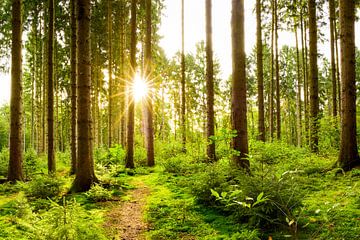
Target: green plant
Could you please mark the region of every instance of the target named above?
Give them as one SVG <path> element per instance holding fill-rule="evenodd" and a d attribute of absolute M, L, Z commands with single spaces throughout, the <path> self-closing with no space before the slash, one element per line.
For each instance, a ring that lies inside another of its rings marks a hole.
<path fill-rule="evenodd" d="M 40 168 L 39 159 L 38 159 L 36 151 L 33 149 L 31 148 L 27 150 L 24 157 L 24 171 L 26 179 L 30 179 Z"/>
<path fill-rule="evenodd" d="M 107 201 L 112 199 L 112 192 L 104 188 L 100 185 L 98 184 L 94 184 L 89 191 L 85 193 L 88 199 L 94 202 L 100 202 Z"/>
<path fill-rule="evenodd" d="M 26 194 L 30 197 L 47 199 L 45 198 L 51 198 L 59 196 L 62 191 L 62 187 L 64 183 L 61 179 L 55 177 L 44 175 L 40 175 L 30 182 L 28 187 L 26 190 Z"/>
<path fill-rule="evenodd" d="M 0 153 L 0 176 L 5 177 L 7 176 L 8 167 L 9 157 L 9 149 L 7 148 L 3 148 Z"/>

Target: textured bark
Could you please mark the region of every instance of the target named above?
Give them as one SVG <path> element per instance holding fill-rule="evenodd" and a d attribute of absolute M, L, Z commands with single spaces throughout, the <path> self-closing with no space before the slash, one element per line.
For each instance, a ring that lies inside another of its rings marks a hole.
<path fill-rule="evenodd" d="M 78 117 L 77 121 L 78 125 L 78 153 L 77 157 L 78 161 L 77 166 L 76 177 L 73 184 L 73 191 L 80 192 L 89 190 L 93 183 L 97 181 L 94 171 L 94 167 L 92 150 L 91 115 L 91 65 L 90 42 L 91 41 L 90 34 L 90 6 L 91 8 L 90 0 L 77 0 L 77 16 L 78 28 L 77 32 L 78 36 L 78 63 L 77 68 L 78 72 L 77 93 L 78 96 L 77 101 L 77 113 Z"/>
<path fill-rule="evenodd" d="M 330 19 L 329 17 L 330 25 L 330 40 L 331 60 L 331 69 L 332 89 L 332 114 L 335 118 L 337 115 L 337 83 L 336 72 L 335 51 L 335 23 L 336 19 L 335 12 L 335 5 L 334 0 L 329 0 L 329 7 Z"/>
<path fill-rule="evenodd" d="M 76 10 L 76 0 L 70 0 L 71 22 L 71 49 L 70 53 L 71 69 L 71 169 L 70 171 L 72 175 L 76 172 L 77 156 L 77 140 L 76 142 L 77 134 L 77 95 L 76 91 L 77 87 L 77 33 Z"/>
<path fill-rule="evenodd" d="M 186 152 L 186 97 L 185 99 L 186 94 L 185 83 L 186 79 L 185 72 L 185 51 L 184 34 L 185 36 L 184 30 L 185 32 L 184 25 L 184 0 L 182 0 L 181 18 L 182 20 L 182 42 L 181 63 L 181 119 L 180 117 L 181 122 L 182 142 L 183 147 L 183 151 Z"/>
<path fill-rule="evenodd" d="M 126 99 L 125 90 L 125 73 L 124 75 L 125 69 L 124 70 L 125 62 L 125 48 L 126 50 L 125 41 L 126 36 L 125 31 L 125 27 L 126 17 L 125 6 L 126 5 L 122 4 L 121 9 L 121 15 L 119 16 L 120 20 L 120 81 L 119 86 L 120 104 L 120 112 L 121 116 L 120 123 L 120 142 L 122 146 L 125 146 L 126 140 L 126 133 L 125 112 L 126 114 L 125 105 L 125 97 Z"/>
<path fill-rule="evenodd" d="M 215 145 L 214 141 L 210 140 L 210 137 L 214 136 L 215 132 L 214 126 L 215 124 L 214 109 L 214 87 L 213 58 L 212 23 L 212 0 L 206 0 L 205 4 L 206 6 L 206 82 L 207 104 L 207 137 L 208 141 L 207 148 L 207 159 L 211 162 L 216 160 Z"/>
<path fill-rule="evenodd" d="M 258 140 L 265 142 L 265 131 L 264 100 L 264 90 L 263 69 L 263 48 L 262 37 L 262 33 L 261 6 L 261 0 L 257 0 L 256 3 L 257 28 L 257 73 L 258 95 L 258 135 Z"/>
<path fill-rule="evenodd" d="M 23 163 L 23 147 L 22 132 L 23 128 L 22 123 L 22 89 L 23 91 L 22 82 L 22 53 L 21 55 L 22 47 L 22 16 L 21 12 L 22 4 L 22 0 L 12 0 L 12 36 L 11 59 L 12 63 L 11 68 L 11 89 L 10 112 L 10 154 L 8 174 L 8 181 L 23 181 L 23 171 L 22 167 Z"/>
<path fill-rule="evenodd" d="M 302 113 L 301 94 L 301 85 L 302 85 L 301 81 L 302 77 L 301 75 L 299 46 L 298 35 L 298 28 L 296 24 L 295 26 L 295 31 L 296 47 L 297 75 L 297 93 L 296 108 L 297 114 L 296 118 L 297 128 L 296 134 L 297 132 L 297 146 L 300 147 L 301 147 L 302 143 Z"/>
<path fill-rule="evenodd" d="M 275 30 L 274 32 L 275 26 L 275 21 L 274 4 L 274 0 L 271 1 L 272 15 L 271 35 L 271 70 L 270 89 L 270 100 L 269 98 L 270 103 L 269 112 L 270 110 L 269 119 L 269 125 L 270 137 L 270 141 L 273 141 L 274 131 L 275 130 L 274 125 L 274 74 L 275 70 L 274 65 L 274 40 Z"/>
<path fill-rule="evenodd" d="M 47 117 L 48 129 L 48 170 L 49 174 L 55 173 L 56 169 L 55 157 L 54 146 L 54 71 L 54 67 L 53 63 L 54 59 L 54 0 L 49 0 L 49 5 L 48 12 L 49 16 L 48 37 L 48 61 L 47 82 L 48 80 L 47 87 L 47 95 L 48 99 L 47 103 L 48 103 L 47 107 L 48 113 Z"/>
<path fill-rule="evenodd" d="M 129 94 L 128 118 L 127 143 L 126 168 L 135 168 L 134 161 L 134 98 L 133 94 Z M 130 52 L 130 61 L 132 73 L 132 80 L 133 82 L 136 72 L 136 47 L 137 43 L 136 30 L 137 18 L 136 20 L 137 0 L 132 0 L 131 3 L 131 29 Z"/>
<path fill-rule="evenodd" d="M 145 47 L 145 70 L 146 78 L 148 83 L 152 84 L 151 79 L 152 79 L 151 75 L 152 69 L 152 42 L 151 44 L 152 36 L 152 13 L 151 9 L 152 7 L 151 0 L 146 0 L 145 4 L 146 12 L 146 24 Z M 154 156 L 154 140 L 153 117 L 152 92 L 148 92 L 149 96 L 148 97 L 146 102 L 145 100 L 146 106 L 146 119 L 147 123 L 146 128 L 147 135 L 146 133 L 147 141 L 146 140 L 147 147 L 147 162 L 150 167 L 155 165 Z"/>
<path fill-rule="evenodd" d="M 246 67 L 245 48 L 244 21 L 244 0 L 232 0 L 232 69 L 232 88 L 231 111 L 232 129 L 236 131 L 237 135 L 232 140 L 232 146 L 234 150 L 239 151 L 239 156 L 234 156 L 233 159 L 234 163 L 239 167 L 249 170 L 250 166 L 249 160 L 247 159 L 248 151 L 247 115 L 246 86 L 246 72 L 245 65 Z"/>
<path fill-rule="evenodd" d="M 276 89 L 276 132 L 277 140 L 281 140 L 281 118 L 280 97 L 280 85 L 279 64 L 279 59 L 278 38 L 278 0 L 274 0 L 274 11 L 275 17 L 274 21 L 275 21 L 275 48 L 275 69 Z"/>
<path fill-rule="evenodd" d="M 112 118 L 113 112 L 113 88 L 112 67 L 112 0 L 107 0 L 108 6 L 107 14 L 108 26 L 108 77 L 109 81 L 108 96 L 108 141 L 108 147 L 111 147 L 112 143 L 113 133 L 113 128 L 112 124 L 113 122 Z"/>
<path fill-rule="evenodd" d="M 341 167 L 345 170 L 349 170 L 356 166 L 360 166 L 360 161 L 358 152 L 356 134 L 356 92 L 355 51 L 355 6 L 354 1 L 340 0 L 340 35 L 341 63 L 342 105 L 341 124 L 341 142 L 338 162 L 340 167 Z"/>
<path fill-rule="evenodd" d="M 318 81 L 318 77 L 317 54 L 318 56 L 317 47 L 317 33 L 316 10 L 316 4 L 315 0 L 308 0 L 309 16 L 309 43 L 310 59 L 309 63 L 310 69 L 310 79 L 309 83 L 310 91 L 310 148 L 312 152 L 318 152 L 318 142 L 319 138 L 318 137 L 319 125 L 318 120 L 319 122 L 319 98 Z"/>

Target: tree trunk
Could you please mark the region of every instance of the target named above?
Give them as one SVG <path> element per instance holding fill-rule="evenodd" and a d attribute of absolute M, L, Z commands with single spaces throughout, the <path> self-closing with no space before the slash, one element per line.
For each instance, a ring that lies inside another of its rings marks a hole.
<path fill-rule="evenodd" d="M 309 81 L 310 89 L 310 148 L 312 152 L 318 152 L 318 138 L 319 122 L 318 124 L 319 118 L 319 101 L 318 78 L 317 53 L 317 33 L 316 10 L 316 4 L 315 0 L 308 0 L 309 16 L 309 29 L 310 63 L 309 61 L 310 69 L 310 83 Z"/>
<path fill-rule="evenodd" d="M 22 53 L 21 55 L 22 47 L 22 16 L 21 12 L 22 4 L 22 0 L 12 0 L 12 47 L 11 52 L 12 56 L 11 75 L 11 89 L 10 112 L 10 155 L 7 181 L 23 181 L 23 171 L 22 166 L 23 162 L 22 133 L 22 108 L 23 110 L 22 101 Z"/>
<path fill-rule="evenodd" d="M 280 98 L 280 84 L 279 65 L 279 58 L 278 39 L 278 0 L 274 0 L 275 4 L 275 10 L 274 8 L 275 18 L 275 62 L 276 82 L 276 120 L 277 130 L 276 132 L 277 136 L 277 140 L 281 140 L 281 117 Z"/>
<path fill-rule="evenodd" d="M 113 93 L 112 92 L 113 88 L 112 69 L 112 0 L 107 0 L 108 6 L 107 14 L 108 26 L 108 77 L 109 81 L 108 96 L 108 146 L 110 148 L 112 144 L 113 127 L 112 124 Z"/>
<path fill-rule="evenodd" d="M 258 140 L 265 142 L 265 129 L 264 108 L 264 96 L 263 63 L 263 53 L 262 32 L 261 7 L 261 0 L 257 0 L 256 3 L 257 28 L 257 68 L 258 100 Z"/>
<path fill-rule="evenodd" d="M 212 0 L 206 0 L 205 4 L 206 6 L 206 81 L 207 103 L 207 140 L 208 138 L 207 147 L 207 157 L 210 163 L 211 162 L 216 160 L 215 146 L 215 142 L 213 140 L 209 139 L 215 135 L 214 124 L 215 124 L 214 113 L 214 89 L 213 56 L 212 31 Z"/>
<path fill-rule="evenodd" d="M 76 172 L 77 156 L 77 140 L 76 142 L 77 134 L 77 95 L 76 91 L 77 87 L 77 33 L 76 10 L 76 0 L 70 0 L 71 22 L 71 47 L 70 51 L 71 77 L 71 168 L 70 173 L 73 174 Z"/>
<path fill-rule="evenodd" d="M 302 143 L 302 113 L 301 94 L 301 85 L 302 85 L 301 81 L 302 75 L 301 77 L 300 62 L 299 44 L 298 37 L 298 27 L 299 26 L 295 25 L 295 31 L 296 47 L 296 51 L 297 71 L 297 101 L 296 105 L 297 113 L 296 121 L 297 123 L 297 146 L 300 147 L 301 147 Z"/>
<path fill-rule="evenodd" d="M 335 23 L 336 19 L 335 14 L 335 5 L 334 0 L 329 0 L 329 7 L 330 19 L 329 17 L 330 25 L 330 40 L 331 60 L 331 68 L 332 88 L 332 114 L 335 118 L 337 115 L 337 85 L 336 72 L 335 51 L 335 32 L 334 34 L 335 28 Z"/>
<path fill-rule="evenodd" d="M 128 118 L 127 144 L 126 168 L 135 168 L 134 161 L 134 106 L 134 95 L 132 91 L 129 95 Z M 136 29 L 137 21 L 136 17 L 137 5 L 137 0 L 131 0 L 131 31 L 130 54 L 130 59 L 132 78 L 133 82 L 136 74 L 136 48 L 137 42 Z M 132 87 L 132 85 L 128 87 Z"/>
<path fill-rule="evenodd" d="M 152 79 L 151 75 L 152 69 L 152 42 L 151 44 L 152 36 L 152 5 L 151 0 L 146 0 L 145 4 L 146 12 L 146 25 L 145 48 L 145 71 L 147 83 L 152 87 Z M 146 110 L 146 117 L 147 125 L 146 123 L 147 130 L 146 128 L 147 135 L 146 133 L 147 139 L 146 143 L 147 145 L 147 162 L 150 167 L 155 166 L 154 155 L 154 138 L 153 119 L 153 115 L 152 94 L 149 90 L 147 102 L 145 98 Z"/>
<path fill-rule="evenodd" d="M 56 170 L 56 166 L 54 148 L 54 74 L 53 70 L 54 66 L 53 64 L 54 58 L 54 0 L 49 0 L 49 8 L 48 12 L 49 16 L 48 39 L 48 69 L 47 74 L 48 80 L 47 89 L 48 103 L 47 107 L 48 111 L 48 149 L 47 147 L 48 153 L 48 170 L 49 174 L 54 174 Z"/>
<path fill-rule="evenodd" d="M 78 69 L 77 96 L 78 136 L 78 154 L 77 159 L 78 159 L 76 175 L 73 185 L 73 190 L 76 192 L 80 192 L 89 190 L 93 183 L 97 181 L 94 171 L 94 167 L 92 150 L 91 117 L 91 64 L 90 41 L 91 41 L 90 34 L 90 9 L 91 7 L 90 0 L 77 0 L 77 13 L 78 27 L 77 31 L 78 37 Z"/>
<path fill-rule="evenodd" d="M 233 159 L 234 163 L 239 167 L 249 170 L 250 166 L 249 160 L 247 159 L 248 151 L 247 113 L 246 88 L 246 68 L 244 24 L 244 0 L 232 0 L 232 61 L 233 65 L 232 80 L 232 98 L 231 111 L 232 129 L 236 131 L 237 135 L 232 140 L 232 146 L 234 150 L 239 152 L 239 156 L 234 156 Z"/>
<path fill-rule="evenodd" d="M 340 0 L 340 36 L 341 58 L 341 75 L 342 93 L 341 136 L 341 142 L 338 162 L 340 167 L 347 171 L 352 169 L 354 167 L 360 165 L 360 161 L 358 153 L 356 134 L 356 79 L 355 62 L 356 64 L 355 55 L 355 6 L 354 1 Z"/>
<path fill-rule="evenodd" d="M 120 122 L 120 129 L 121 127 L 120 134 L 120 142 L 122 146 L 125 146 L 126 141 L 125 136 L 126 138 L 125 114 L 126 113 L 125 106 L 125 97 L 126 99 L 125 90 L 125 73 L 124 75 L 125 70 L 124 65 L 125 67 L 125 48 L 126 50 L 125 41 L 126 36 L 125 33 L 125 25 L 126 19 L 125 17 L 126 15 L 124 2 L 121 6 L 120 24 L 120 31 L 121 29 L 120 36 L 120 81 L 119 85 L 120 105 L 120 113 L 121 117 Z"/>
<path fill-rule="evenodd" d="M 275 23 L 274 0 L 271 1 L 272 17 L 271 37 L 271 70 L 270 89 L 270 100 L 269 98 L 270 104 L 270 110 L 269 108 L 270 113 L 269 115 L 270 119 L 269 121 L 270 141 L 273 141 L 274 131 L 274 71 L 274 47 Z"/>
<path fill-rule="evenodd" d="M 186 97 L 185 83 L 186 79 L 185 72 L 186 71 L 185 66 L 185 49 L 184 34 L 185 36 L 184 30 L 185 32 L 184 25 L 184 0 L 182 0 L 182 10 L 181 14 L 182 22 L 182 42 L 181 63 L 181 119 L 181 125 L 182 139 L 183 151 L 186 152 L 186 100 L 185 95 Z"/>

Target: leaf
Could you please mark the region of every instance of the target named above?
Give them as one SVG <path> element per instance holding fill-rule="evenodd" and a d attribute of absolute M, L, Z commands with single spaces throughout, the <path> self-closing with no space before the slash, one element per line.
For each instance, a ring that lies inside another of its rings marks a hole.
<path fill-rule="evenodd" d="M 221 199 L 220 195 L 219 194 L 219 193 L 212 189 L 210 189 L 212 195 L 216 197 L 217 199 Z"/>
<path fill-rule="evenodd" d="M 261 192 L 257 197 L 257 202 L 261 200 L 264 194 L 264 192 Z"/>

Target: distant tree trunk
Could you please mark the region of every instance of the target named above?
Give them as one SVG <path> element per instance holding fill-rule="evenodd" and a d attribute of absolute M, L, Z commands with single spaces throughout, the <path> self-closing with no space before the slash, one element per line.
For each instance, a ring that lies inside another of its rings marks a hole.
<path fill-rule="evenodd" d="M 336 24 L 334 24 L 335 49 L 335 53 L 336 57 L 335 56 L 336 64 L 337 84 L 337 98 L 339 99 L 338 104 L 338 110 L 340 116 L 342 113 L 341 87 L 340 78 L 340 63 L 339 65 L 340 59 L 339 55 L 338 42 L 338 31 L 336 27 Z"/>
<path fill-rule="evenodd" d="M 48 170 L 49 174 L 54 174 L 56 170 L 56 166 L 54 148 L 54 74 L 53 70 L 54 66 L 53 62 L 54 60 L 54 0 L 49 0 L 49 16 L 48 39 L 48 84 L 47 83 L 48 90 L 48 135 Z"/>
<path fill-rule="evenodd" d="M 128 118 L 127 142 L 126 168 L 135 168 L 134 161 L 134 96 L 132 92 L 129 95 Z M 136 17 L 137 5 L 137 0 L 131 0 L 131 26 L 130 59 L 132 78 L 133 82 L 136 74 L 136 47 L 137 43 L 136 30 L 137 21 Z M 128 86 L 131 87 L 133 86 Z"/>
<path fill-rule="evenodd" d="M 310 57 L 310 63 L 309 61 L 310 69 L 310 128 L 310 148 L 312 152 L 318 152 L 318 140 L 319 140 L 318 136 L 319 122 L 318 124 L 319 118 L 319 101 L 318 78 L 317 53 L 317 33 L 316 10 L 316 4 L 315 0 L 308 0 L 309 16 L 309 35 Z"/>
<path fill-rule="evenodd" d="M 336 72 L 335 51 L 335 23 L 336 19 L 335 14 L 335 5 L 334 0 L 329 0 L 329 7 L 330 19 L 329 17 L 330 25 L 330 40 L 331 60 L 331 68 L 332 88 L 332 114 L 335 118 L 337 115 L 337 83 Z"/>
<path fill-rule="evenodd" d="M 212 0 L 206 0 L 205 4 L 206 6 L 206 82 L 207 104 L 207 137 L 208 141 L 207 146 L 207 159 L 211 162 L 216 160 L 215 145 L 215 141 L 209 139 L 215 135 L 214 124 L 215 124 L 214 113 L 214 89 L 213 56 L 212 31 Z"/>
<path fill-rule="evenodd" d="M 272 0 L 271 3 L 272 14 L 271 41 L 271 70 L 270 89 L 270 100 L 269 98 L 270 103 L 269 112 L 270 110 L 269 119 L 270 117 L 269 121 L 270 141 L 273 141 L 274 131 L 274 74 L 275 76 L 274 71 L 274 52 L 275 24 L 274 0 Z"/>
<path fill-rule="evenodd" d="M 10 155 L 8 173 L 7 179 L 12 182 L 15 181 L 23 181 L 23 171 L 22 166 L 23 162 L 22 133 L 23 128 L 22 125 L 22 113 L 23 109 L 22 102 L 22 53 L 21 55 L 22 47 L 22 16 L 21 12 L 22 4 L 22 0 L 12 0 L 12 47 L 11 52 L 12 56 L 11 75 L 11 89 L 10 112 Z"/>
<path fill-rule="evenodd" d="M 274 0 L 275 6 L 274 4 L 275 22 L 275 62 L 276 82 L 276 114 L 277 136 L 277 140 L 281 140 L 281 117 L 280 98 L 280 84 L 279 65 L 279 60 L 278 31 L 278 0 Z"/>
<path fill-rule="evenodd" d="M 76 172 L 77 156 L 77 140 L 76 142 L 77 134 L 77 95 L 76 91 L 77 87 L 77 33 L 76 10 L 76 0 L 70 0 L 71 22 L 71 47 L 70 51 L 71 71 L 71 169 L 70 171 L 72 175 Z"/>
<path fill-rule="evenodd" d="M 360 162 L 357 145 L 356 130 L 356 79 L 355 62 L 356 64 L 355 55 L 355 1 L 340 0 L 340 36 L 341 58 L 341 75 L 342 93 L 341 136 L 341 142 L 338 162 L 340 167 L 341 167 L 345 170 L 350 170 L 354 167 L 360 165 Z"/>
<path fill-rule="evenodd" d="M 113 130 L 112 121 L 113 95 L 112 91 L 113 89 L 112 68 L 112 0 L 107 0 L 108 6 L 107 14 L 108 26 L 108 79 L 109 77 L 108 99 L 108 147 L 111 147 L 112 143 L 112 138 Z"/>
<path fill-rule="evenodd" d="M 301 77 L 302 79 L 300 68 L 300 55 L 299 50 L 298 31 L 298 27 L 296 22 L 295 29 L 296 49 L 297 72 L 297 104 L 296 102 L 297 114 L 296 120 L 297 124 L 297 146 L 300 147 L 301 147 L 302 143 L 302 113 L 301 94 Z"/>
<path fill-rule="evenodd" d="M 152 42 L 151 44 L 152 36 L 152 5 L 151 0 L 146 0 L 145 4 L 146 12 L 146 24 L 145 47 L 145 72 L 147 81 L 151 87 L 152 81 L 151 73 L 152 71 Z M 147 141 L 146 140 L 147 146 L 147 162 L 150 167 L 155 165 L 154 156 L 154 138 L 153 119 L 153 115 L 152 94 L 150 90 L 148 98 L 146 102 L 145 100 L 146 106 L 146 120 L 147 122 L 146 127 L 147 127 L 146 131 Z"/>
<path fill-rule="evenodd" d="M 77 160 L 78 158 L 76 177 L 73 183 L 73 191 L 80 192 L 89 190 L 93 183 L 97 181 L 94 171 L 94 167 L 92 150 L 91 117 L 91 65 L 90 40 L 91 42 L 90 33 L 90 9 L 91 7 L 90 0 L 77 0 L 77 10 L 78 28 L 77 32 L 78 38 L 78 84 L 77 82 L 78 90 L 77 95 L 78 137 L 78 153 Z"/>
<path fill-rule="evenodd" d="M 125 146 L 126 141 L 125 136 L 126 138 L 125 114 L 125 97 L 126 99 L 125 90 L 125 80 L 124 76 L 125 56 L 125 36 L 126 38 L 125 31 L 125 16 L 126 12 L 125 11 L 125 7 L 124 2 L 121 6 L 120 24 L 120 31 L 121 29 L 120 36 L 120 82 L 119 86 L 120 104 L 120 113 L 121 117 L 120 122 L 120 128 L 121 128 L 120 132 L 121 136 L 120 137 L 120 141 L 122 146 Z"/>
<path fill-rule="evenodd" d="M 182 11 L 181 15 L 182 21 L 182 42 L 181 63 L 181 119 L 181 125 L 182 139 L 183 151 L 186 152 L 186 98 L 185 81 L 186 83 L 185 74 L 185 70 L 186 72 L 185 65 L 185 51 L 184 44 L 185 46 L 184 37 L 184 33 L 185 29 L 184 28 L 184 0 L 182 0 Z"/>
<path fill-rule="evenodd" d="M 309 145 L 310 133 L 309 135 L 310 125 L 310 116 L 309 112 L 310 112 L 309 108 L 310 103 L 309 96 L 309 87 L 310 83 L 309 70 L 310 72 L 308 53 L 308 40 L 307 42 L 308 37 L 307 33 L 308 27 L 306 20 L 304 20 L 304 50 L 305 60 L 304 64 L 306 68 L 305 75 L 304 90 L 305 106 L 304 111 L 305 109 L 305 135 L 306 141 Z"/>
<path fill-rule="evenodd" d="M 234 150 L 239 151 L 239 156 L 234 156 L 233 161 L 239 167 L 249 170 L 250 166 L 249 160 L 247 159 L 248 149 L 247 115 L 246 86 L 246 72 L 245 42 L 244 19 L 244 0 L 232 0 L 232 60 L 233 64 L 232 79 L 232 98 L 231 111 L 232 129 L 236 131 L 237 135 L 232 140 L 232 145 Z"/>
<path fill-rule="evenodd" d="M 258 133 L 259 131 L 258 140 L 265 142 L 265 129 L 264 108 L 264 96 L 263 63 L 263 53 L 262 32 L 261 7 L 261 0 L 257 0 L 256 3 L 257 28 L 257 70 L 258 92 Z"/>

